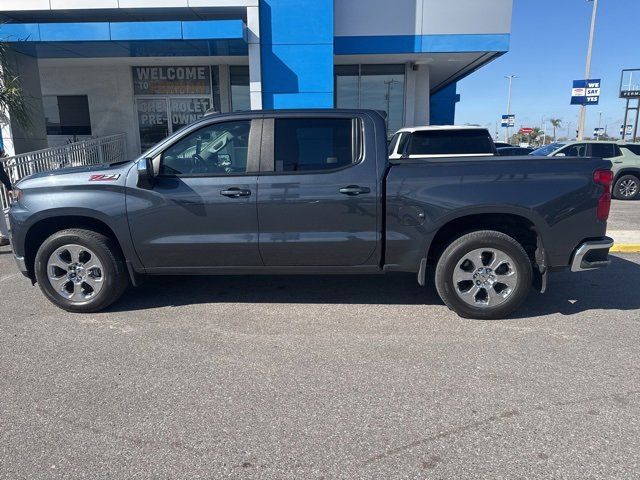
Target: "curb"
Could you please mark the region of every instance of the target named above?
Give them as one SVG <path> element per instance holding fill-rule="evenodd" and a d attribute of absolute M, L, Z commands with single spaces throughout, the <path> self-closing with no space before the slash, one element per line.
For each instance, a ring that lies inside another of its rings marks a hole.
<path fill-rule="evenodd" d="M 640 253 L 640 244 L 614 244 L 612 248 L 610 250 L 611 253 Z"/>

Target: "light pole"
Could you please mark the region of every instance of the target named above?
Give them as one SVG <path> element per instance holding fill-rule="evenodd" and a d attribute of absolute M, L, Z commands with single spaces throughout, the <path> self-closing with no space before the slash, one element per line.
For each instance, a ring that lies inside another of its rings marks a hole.
<path fill-rule="evenodd" d="M 509 117 L 510 113 L 511 105 L 512 83 L 513 79 L 518 77 L 517 76 L 512 74 L 512 75 L 505 76 L 504 78 L 508 79 L 509 83 L 508 91 L 507 106 L 507 117 Z M 507 118 L 507 123 L 506 132 L 505 143 L 509 143 L 510 131 L 509 122 L 509 118 Z"/>
<path fill-rule="evenodd" d="M 597 136 L 596 140 L 599 141 L 601 136 L 600 131 L 602 119 L 602 112 L 599 112 L 599 118 L 598 123 Z"/>
<path fill-rule="evenodd" d="M 595 27 L 598 3 L 598 0 L 588 0 L 593 2 L 592 16 L 588 46 L 585 73 L 585 80 L 589 80 L 590 74 L 591 60 Z M 586 104 L 581 106 L 578 130 L 578 140 L 583 140 L 586 117 Z"/>
<path fill-rule="evenodd" d="M 398 83 L 402 83 L 399 81 L 394 79 L 390 79 L 392 80 L 384 81 L 384 83 L 387 87 L 387 92 L 385 97 L 386 103 L 386 110 L 387 114 L 385 118 L 386 123 L 388 128 L 388 124 L 390 115 L 390 99 L 391 91 L 393 87 L 393 84 Z"/>

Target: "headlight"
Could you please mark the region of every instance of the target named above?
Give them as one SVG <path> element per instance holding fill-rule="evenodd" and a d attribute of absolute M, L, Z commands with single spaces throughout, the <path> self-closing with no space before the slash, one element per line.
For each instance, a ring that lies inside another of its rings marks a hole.
<path fill-rule="evenodd" d="M 13 190 L 9 192 L 9 196 L 11 201 L 11 203 L 15 203 L 19 202 L 22 198 L 23 194 L 22 190 L 15 188 Z"/>

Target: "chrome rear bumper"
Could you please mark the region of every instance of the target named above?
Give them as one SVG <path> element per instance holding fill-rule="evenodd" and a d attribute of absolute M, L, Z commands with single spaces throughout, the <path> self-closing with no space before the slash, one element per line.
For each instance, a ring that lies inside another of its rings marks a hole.
<path fill-rule="evenodd" d="M 574 252 L 571 264 L 571 271 L 574 272 L 590 270 L 606 267 L 611 263 L 608 257 L 609 250 L 614 244 L 613 238 L 605 237 L 603 239 L 584 242 Z"/>

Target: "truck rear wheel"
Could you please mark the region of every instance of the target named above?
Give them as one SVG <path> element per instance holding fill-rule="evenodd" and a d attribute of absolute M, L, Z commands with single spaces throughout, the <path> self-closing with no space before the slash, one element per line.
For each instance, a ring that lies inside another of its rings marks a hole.
<path fill-rule="evenodd" d="M 65 310 L 73 312 L 95 312 L 105 308 L 117 300 L 124 292 L 128 285 L 128 278 L 125 264 L 119 248 L 111 238 L 91 230 L 79 229 L 68 229 L 53 234 L 43 242 L 36 255 L 34 268 L 37 281 L 42 291 L 50 301 Z"/>
<path fill-rule="evenodd" d="M 473 232 L 462 236 L 451 243 L 445 250 L 438 261 L 435 274 L 436 289 L 444 303 L 459 315 L 466 318 L 487 319 L 496 319 L 505 317 L 518 308 L 526 299 L 532 283 L 532 264 L 523 247 L 513 238 L 500 232 L 487 230 Z"/>

